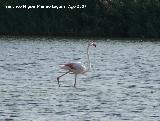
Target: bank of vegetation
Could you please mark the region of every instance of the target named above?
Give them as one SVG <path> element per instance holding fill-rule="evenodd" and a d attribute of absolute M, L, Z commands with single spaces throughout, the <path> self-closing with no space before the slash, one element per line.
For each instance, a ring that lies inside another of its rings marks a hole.
<path fill-rule="evenodd" d="M 160 38 L 160 0 L 1 0 L 0 5 L 0 34 L 25 35 L 48 35 L 69 36 L 80 36 L 115 37 L 150 38 Z M 87 5 L 83 8 L 75 9 L 64 8 L 60 9 L 52 9 L 54 8 L 47 9 L 43 9 L 37 8 L 33 9 L 21 8 L 12 8 L 10 9 L 4 8 L 9 5 L 13 6 L 20 5 L 26 5 L 27 7 L 31 5 L 47 5 L 66 6 Z"/>

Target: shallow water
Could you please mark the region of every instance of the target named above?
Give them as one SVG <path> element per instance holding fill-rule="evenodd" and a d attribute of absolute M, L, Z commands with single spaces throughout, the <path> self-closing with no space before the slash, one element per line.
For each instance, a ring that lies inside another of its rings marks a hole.
<path fill-rule="evenodd" d="M 78 76 L 77 83 L 77 88 L 73 88 L 74 80 L 74 75 L 67 75 L 60 79 L 61 87 L 59 87 L 55 78 L 65 72 L 59 69 L 59 64 L 74 61 L 80 61 L 86 63 L 86 50 L 87 40 L 74 39 L 44 38 L 31 38 L 1 38 L 0 41 L 0 121 L 77 121 L 152 121 L 160 121 L 160 42 L 144 42 L 124 41 L 116 40 L 112 41 L 108 40 L 97 40 L 97 48 L 90 48 L 90 52 L 92 65 L 92 70 L 85 75 Z"/>

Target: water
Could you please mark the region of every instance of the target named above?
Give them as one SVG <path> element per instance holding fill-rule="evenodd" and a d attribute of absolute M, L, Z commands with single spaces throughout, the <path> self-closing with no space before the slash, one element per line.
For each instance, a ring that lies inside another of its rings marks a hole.
<path fill-rule="evenodd" d="M 90 51 L 91 59 L 93 67 L 91 71 L 85 75 L 78 76 L 77 83 L 77 88 L 73 88 L 74 80 L 74 75 L 67 75 L 60 79 L 61 87 L 58 87 L 56 77 L 62 74 L 64 71 L 59 69 L 58 65 L 64 63 L 72 61 L 80 61 L 86 63 L 86 48 L 87 40 L 73 39 L 43 38 L 31 38 L 1 38 L 0 41 L 0 121 L 160 121 L 160 46 L 160 42 L 147 42 L 121 41 L 97 40 L 97 48 L 91 48 Z"/>

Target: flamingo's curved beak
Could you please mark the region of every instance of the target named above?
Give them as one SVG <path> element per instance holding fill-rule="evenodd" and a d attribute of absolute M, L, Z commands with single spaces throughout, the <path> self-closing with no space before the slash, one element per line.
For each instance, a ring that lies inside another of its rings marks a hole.
<path fill-rule="evenodd" d="M 95 43 L 91 44 L 95 47 L 96 47 L 96 44 Z"/>

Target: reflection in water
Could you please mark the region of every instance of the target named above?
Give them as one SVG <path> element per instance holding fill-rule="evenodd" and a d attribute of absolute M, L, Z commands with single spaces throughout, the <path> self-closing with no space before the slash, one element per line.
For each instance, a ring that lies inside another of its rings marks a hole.
<path fill-rule="evenodd" d="M 94 121 L 101 120 L 103 121 L 108 120 L 112 121 L 123 120 L 137 121 L 141 120 L 150 121 L 158 121 L 160 118 L 160 74 L 159 76 L 160 68 L 160 42 L 131 42 L 109 41 L 98 41 L 96 50 L 91 51 L 91 58 L 94 69 L 86 75 L 78 77 L 77 88 L 73 88 L 73 75 L 69 75 L 62 78 L 62 87 L 59 88 L 57 84 L 56 77 L 62 72 L 59 72 L 59 64 L 73 61 L 80 61 L 85 62 L 87 59 L 85 53 L 87 51 L 82 48 L 86 48 L 86 41 L 79 41 L 53 39 L 54 41 L 47 39 L 44 41 L 38 38 L 25 38 L 21 39 L 11 38 L 1 38 L 0 43 L 0 120 L 4 121 L 21 120 L 27 121 L 30 120 L 44 121 L 55 120 L 80 121 L 87 120 Z"/>

